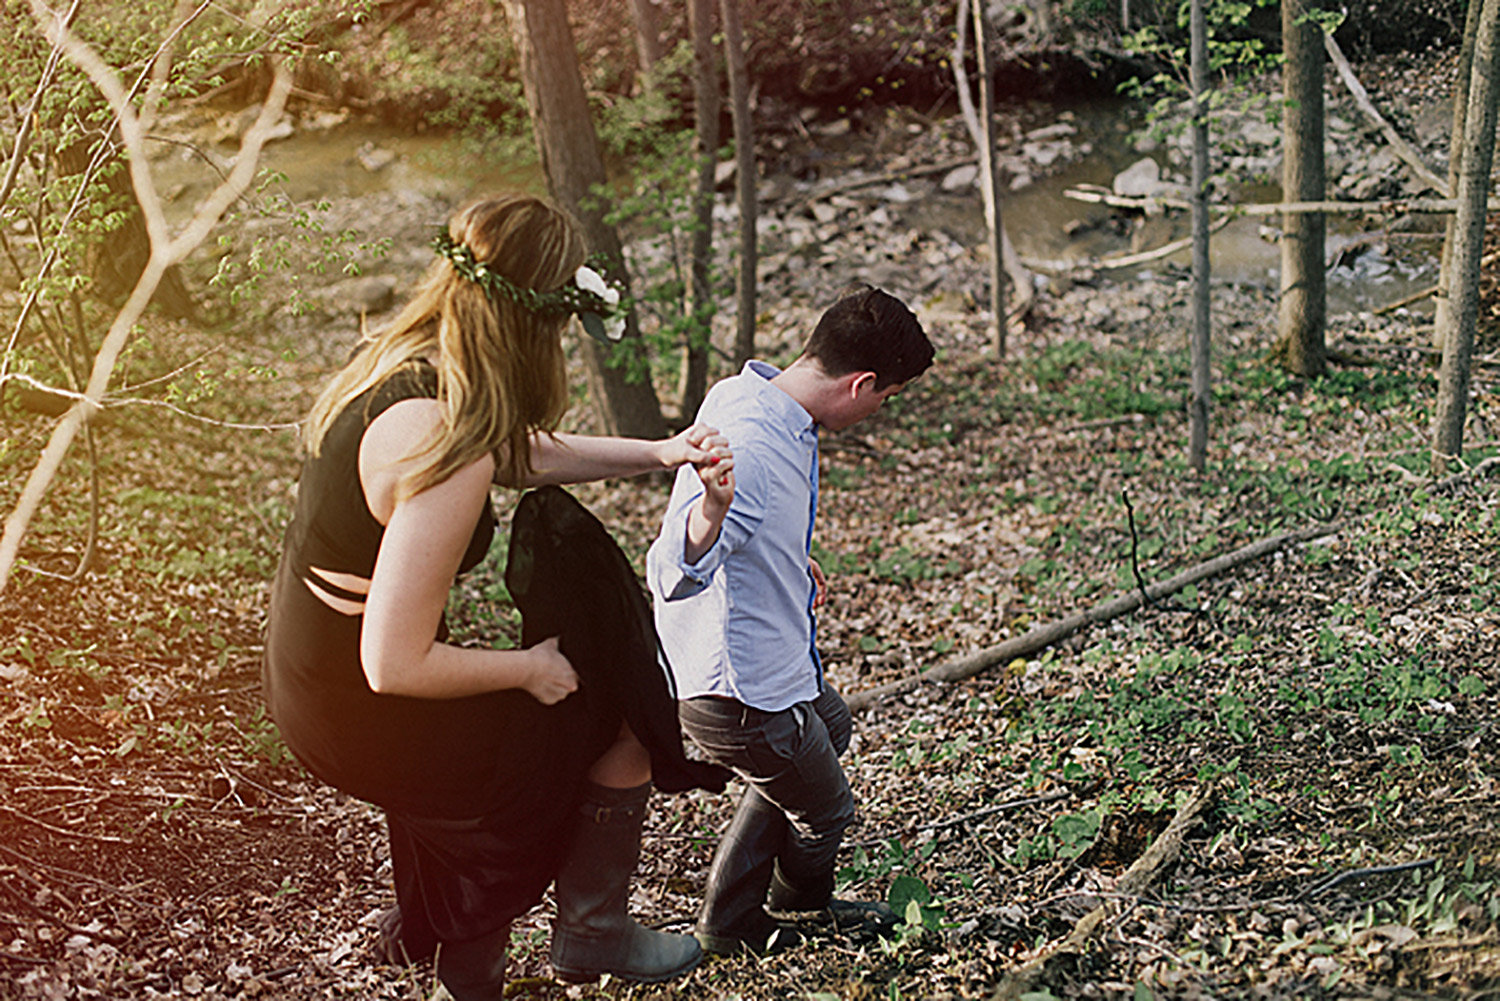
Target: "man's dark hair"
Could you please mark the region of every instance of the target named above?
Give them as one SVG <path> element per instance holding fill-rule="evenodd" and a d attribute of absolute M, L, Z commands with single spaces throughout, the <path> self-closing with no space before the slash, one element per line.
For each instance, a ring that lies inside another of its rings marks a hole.
<path fill-rule="evenodd" d="M 828 375 L 836 377 L 853 372 L 870 371 L 876 374 L 876 390 L 912 379 L 924 372 L 932 362 L 934 350 L 916 317 L 903 302 L 880 289 L 864 285 L 842 297 L 822 315 L 804 349 L 804 356 L 816 360 Z"/>

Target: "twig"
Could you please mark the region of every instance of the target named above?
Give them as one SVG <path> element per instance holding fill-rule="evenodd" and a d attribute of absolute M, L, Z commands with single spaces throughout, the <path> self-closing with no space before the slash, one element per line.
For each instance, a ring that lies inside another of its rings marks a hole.
<path fill-rule="evenodd" d="M 71 830 L 46 823 L 33 817 L 0 803 L 0 811 L 54 833 L 71 837 L 104 842 L 122 844 L 131 844 L 132 842 L 126 839 L 105 835 L 99 835 Z"/>
<path fill-rule="evenodd" d="M 118 933 L 108 934 L 69 922 L 47 911 L 25 895 L 21 890 L 0 880 L 0 887 L 9 892 L 23 907 L 45 920 L 62 928 L 75 935 L 81 935 L 96 941 L 118 946 L 124 940 L 122 935 Z M 23 871 L 13 868 L 12 870 L 25 881 L 57 898 L 68 909 L 76 909 L 76 905 L 65 896 L 56 890 L 41 883 Z"/>
<path fill-rule="evenodd" d="M 1138 565 L 1138 535 L 1133 509 L 1129 496 L 1128 490 L 1121 490 L 1121 496 L 1126 508 L 1131 541 L 1130 564 L 1134 579 L 1143 604 L 1159 611 L 1169 611 L 1184 612 L 1200 616 L 1207 616 L 1202 609 L 1190 608 L 1175 601 L 1162 602 L 1148 593 L 1147 587 Z"/>
<path fill-rule="evenodd" d="M 993 872 L 998 872 L 1007 867 L 1004 862 L 994 851 L 986 840 L 972 827 L 967 822 L 961 823 L 962 830 L 976 842 L 987 859 Z"/>
<path fill-rule="evenodd" d="M 1070 797 L 1073 793 L 1065 788 L 1057 791 L 1040 796 L 1008 801 L 988 806 L 968 813 L 951 816 L 943 820 L 925 823 L 912 828 L 917 831 L 935 830 L 945 827 L 959 825 L 997 813 L 1053 802 Z M 846 843 L 844 847 L 848 848 L 869 847 L 887 842 L 898 835 L 893 832 L 855 842 Z"/>
<path fill-rule="evenodd" d="M 1427 858 L 1410 862 L 1387 866 L 1368 867 L 1351 870 L 1337 874 L 1319 883 L 1298 895 L 1297 899 L 1304 899 L 1319 895 L 1348 880 L 1401 872 L 1434 866 L 1437 858 Z"/>
<path fill-rule="evenodd" d="M 1031 433 L 1029 438 L 1072 434 L 1084 431 L 1100 430 L 1129 425 L 1137 425 L 1143 423 L 1146 419 L 1144 414 L 1137 412 L 1110 418 L 1103 418 L 1074 424 L 1060 429 L 1048 428 L 1041 428 Z"/>
<path fill-rule="evenodd" d="M 1071 796 L 1072 792 L 1066 788 L 1045 795 L 1009 801 L 993 805 L 943 820 L 920 825 L 916 830 L 930 830 L 978 819 L 1001 812 L 1054 802 Z"/>
<path fill-rule="evenodd" d="M 1431 286 L 1380 307 L 1374 310 L 1374 315 L 1382 315 L 1412 304 L 1435 294 L 1440 287 L 1435 284 Z"/>

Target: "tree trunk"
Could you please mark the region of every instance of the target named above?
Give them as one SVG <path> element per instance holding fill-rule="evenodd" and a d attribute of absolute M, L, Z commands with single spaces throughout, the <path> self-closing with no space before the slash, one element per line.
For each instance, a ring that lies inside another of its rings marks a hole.
<path fill-rule="evenodd" d="M 951 61 L 962 117 L 976 149 L 979 160 L 980 184 L 988 223 L 991 218 L 989 200 L 994 199 L 993 223 L 990 222 L 991 252 L 994 256 L 994 239 L 998 233 L 999 252 L 993 259 L 1003 262 L 1004 274 L 998 281 L 992 278 L 990 285 L 992 291 L 1005 285 L 1005 293 L 1001 301 L 1005 302 L 1013 290 L 1017 304 L 1011 315 L 1020 315 L 1028 309 L 1034 297 L 1032 275 L 1012 245 L 1005 230 L 1000 210 L 1000 195 L 998 184 L 986 182 L 997 177 L 993 164 L 993 137 L 988 126 L 982 126 L 969 92 L 969 84 L 964 71 L 964 53 L 971 19 L 968 0 L 959 0 L 956 15 L 955 47 Z"/>
<path fill-rule="evenodd" d="M 1205 472 L 1209 428 L 1211 388 L 1210 289 L 1209 135 L 1205 100 L 1208 76 L 1207 67 L 1206 19 L 1202 0 L 1192 0 L 1190 16 L 1191 76 L 1193 106 L 1192 199 L 1193 250 L 1192 255 L 1193 291 L 1193 321 L 1191 347 L 1190 464 L 1197 473 Z"/>
<path fill-rule="evenodd" d="M 623 250 L 617 230 L 605 220 L 605 205 L 597 193 L 608 182 L 578 66 L 576 50 L 565 4 L 550 0 L 507 0 L 507 9 L 521 65 L 522 81 L 539 156 L 552 198 L 579 218 L 591 248 L 611 261 L 615 277 L 624 279 Z M 632 311 L 623 340 L 610 348 L 584 338 L 584 351 L 597 414 L 606 432 L 652 439 L 665 437 L 667 427 L 652 383 L 636 318 Z"/>
<path fill-rule="evenodd" d="M 96 139 L 60 149 L 54 154 L 59 174 L 65 176 L 87 175 L 89 183 L 102 186 L 107 193 L 102 197 L 107 204 L 120 210 L 120 221 L 114 228 L 102 233 L 93 247 L 89 264 L 95 297 L 108 307 L 119 308 L 139 281 L 151 253 L 150 243 L 139 202 L 132 187 L 128 170 L 115 149 L 99 151 Z M 173 265 L 165 272 L 152 300 L 153 304 L 174 319 L 196 319 L 198 312 L 197 306 L 177 266 Z"/>
<path fill-rule="evenodd" d="M 716 155 L 719 142 L 719 119 L 721 110 L 713 40 L 714 0 L 689 0 L 689 17 L 694 57 L 695 133 L 698 172 L 688 289 L 688 340 L 683 353 L 680 387 L 681 418 L 684 422 L 692 420 L 705 396 L 708 382 L 709 338 L 715 303 L 711 282 L 713 222 L 712 214 L 716 173 Z"/>
<path fill-rule="evenodd" d="M 1468 99 L 1451 264 L 1450 308 L 1445 327 L 1438 335 L 1444 349 L 1440 368 L 1433 443 L 1432 471 L 1435 476 L 1447 471 L 1448 464 L 1460 457 L 1469 390 L 1470 370 L 1479 304 L 1479 283 L 1496 128 L 1497 78 L 1500 74 L 1500 47 L 1496 37 L 1500 30 L 1500 0 L 1484 0 L 1475 41 Z"/>
<path fill-rule="evenodd" d="M 660 36 L 659 20 L 655 2 L 651 0 L 632 0 L 633 18 L 636 30 L 638 63 L 642 78 L 649 79 L 652 70 L 662 57 L 663 48 Z"/>
<path fill-rule="evenodd" d="M 1283 0 L 1281 7 L 1285 95 L 1283 201 L 1317 201 L 1323 199 L 1325 186 L 1323 135 L 1323 69 L 1325 54 L 1319 25 L 1303 20 L 1310 6 L 1309 0 Z M 1322 375 L 1326 368 L 1325 331 L 1326 319 L 1325 242 L 1326 220 L 1322 214 L 1283 215 L 1278 345 L 1284 368 L 1305 378 Z"/>
<path fill-rule="evenodd" d="M 990 306 L 994 318 L 991 334 L 992 346 L 998 359 L 1006 355 L 1008 326 L 1008 301 L 1000 201 L 1001 197 L 999 172 L 995 160 L 993 83 L 989 61 L 987 17 L 983 0 L 975 0 L 972 7 L 979 92 L 980 174 L 990 250 Z"/>
<path fill-rule="evenodd" d="M 1453 99 L 1447 197 L 1455 199 L 1462 168 L 1464 138 L 1475 43 L 1478 32 L 1482 0 L 1469 0 L 1455 83 Z M 1446 223 L 1439 278 L 1434 301 L 1434 350 L 1443 351 L 1442 332 L 1450 326 L 1451 251 L 1455 241 L 1456 215 L 1449 215 Z"/>
<path fill-rule="evenodd" d="M 748 74 L 746 69 L 739 0 L 720 0 L 732 111 L 732 118 L 737 168 L 737 196 L 740 218 L 740 252 L 736 283 L 737 323 L 734 356 L 737 369 L 754 356 L 757 288 L 756 275 L 758 256 L 756 226 L 758 207 L 756 186 L 757 174 L 754 152 L 754 134 L 750 111 Z"/>

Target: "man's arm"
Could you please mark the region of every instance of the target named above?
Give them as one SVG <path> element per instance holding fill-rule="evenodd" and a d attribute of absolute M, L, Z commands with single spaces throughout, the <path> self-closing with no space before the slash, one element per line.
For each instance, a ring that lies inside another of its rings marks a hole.
<path fill-rule="evenodd" d="M 689 511 L 685 537 L 684 556 L 686 563 L 695 564 L 709 551 L 718 539 L 733 499 L 735 486 L 732 457 L 721 459 L 716 456 L 696 468 L 704 485 L 704 492 Z"/>
<path fill-rule="evenodd" d="M 659 600 L 672 601 L 696 595 L 706 587 L 722 563 L 760 529 L 766 511 L 754 456 L 740 452 L 711 466 L 705 463 L 691 470 L 680 470 L 659 535 L 648 551 L 647 574 L 649 587 Z"/>

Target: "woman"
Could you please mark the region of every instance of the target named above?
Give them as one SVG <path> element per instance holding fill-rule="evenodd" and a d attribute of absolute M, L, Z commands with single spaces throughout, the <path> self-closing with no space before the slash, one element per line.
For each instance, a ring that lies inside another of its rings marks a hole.
<path fill-rule="evenodd" d="M 570 218 L 538 198 L 516 194 L 482 200 L 456 212 L 421 287 L 389 327 L 371 337 L 323 391 L 304 425 L 306 460 L 272 598 L 264 675 L 266 697 L 288 747 L 318 777 L 387 811 L 400 915 L 387 937 L 413 955 L 437 953 L 437 973 L 457 1001 L 501 997 L 509 922 L 532 907 L 556 877 L 558 908 L 551 960 L 564 980 L 589 981 L 604 973 L 649 983 L 692 970 L 702 955 L 693 937 L 646 931 L 624 910 L 650 784 L 650 756 L 621 719 L 584 714 L 568 697 L 580 682 L 554 637 L 518 650 L 466 649 L 448 643 L 442 612 L 453 577 L 483 559 L 495 527 L 489 485 L 525 486 L 585 481 L 694 464 L 704 477 L 724 475 L 733 465 L 724 438 L 700 425 L 662 442 L 554 434 L 569 399 L 560 337 L 571 315 L 587 313 L 591 332 L 612 306 L 587 268 L 580 230 Z"/>

